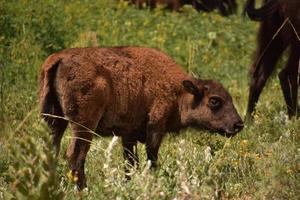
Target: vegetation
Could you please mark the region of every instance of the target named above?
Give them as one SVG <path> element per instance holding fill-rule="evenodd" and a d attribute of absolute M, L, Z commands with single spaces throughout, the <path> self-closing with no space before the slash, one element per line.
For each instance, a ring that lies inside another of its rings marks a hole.
<path fill-rule="evenodd" d="M 184 7 L 181 13 L 170 12 L 159 8 L 152 11 L 146 9 L 138 10 L 124 1 L 99 0 L 93 1 L 60 1 L 48 0 L 42 2 L 36 0 L 0 1 L 0 188 L 0 199 L 41 199 L 44 194 L 50 199 L 75 199 L 79 198 L 94 199 L 169 199 L 300 199 L 300 123 L 297 119 L 288 120 L 279 82 L 276 76 L 270 80 L 260 100 L 252 123 L 246 123 L 245 129 L 235 137 L 230 139 L 206 131 L 186 130 L 179 135 L 169 134 L 161 145 L 159 157 L 160 165 L 156 171 L 149 170 L 145 160 L 144 145 L 138 145 L 141 163 L 140 169 L 132 170 L 132 181 L 126 181 L 124 177 L 124 165 L 120 140 L 115 138 L 95 138 L 86 163 L 88 183 L 88 190 L 79 193 L 74 190 L 74 184 L 68 178 L 68 167 L 63 155 L 70 140 L 70 130 L 65 135 L 59 160 L 55 159 L 49 145 L 48 131 L 39 115 L 37 94 L 39 69 L 46 57 L 54 52 L 68 47 L 133 45 L 153 47 L 161 49 L 170 55 L 190 73 L 203 78 L 211 78 L 222 82 L 230 91 L 241 115 L 245 115 L 248 93 L 248 71 L 256 43 L 257 24 L 237 15 L 224 18 L 215 13 L 198 13 L 190 7 Z"/>

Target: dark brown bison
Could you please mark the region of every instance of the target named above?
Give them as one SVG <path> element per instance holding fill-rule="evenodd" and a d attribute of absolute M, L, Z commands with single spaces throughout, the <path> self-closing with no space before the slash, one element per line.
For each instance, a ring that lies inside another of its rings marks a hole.
<path fill-rule="evenodd" d="M 141 8 L 145 5 L 149 6 L 151 8 L 155 8 L 158 4 L 166 6 L 166 8 L 176 11 L 180 11 L 178 10 L 185 5 L 191 5 L 198 11 L 203 11 L 210 12 L 216 9 L 218 9 L 221 14 L 225 16 L 235 13 L 236 13 L 237 9 L 237 5 L 236 0 L 130 0 L 130 2 L 136 5 Z"/>
<path fill-rule="evenodd" d="M 279 76 L 281 86 L 287 106 L 289 118 L 293 116 L 297 113 L 298 102 L 297 101 L 297 96 L 299 84 L 299 79 L 300 75 L 299 70 L 300 44 L 299 36 L 300 34 L 300 0 L 265 0 L 264 4 L 261 8 L 257 9 L 254 8 L 255 0 L 248 0 L 245 7 L 245 11 L 251 19 L 261 21 L 258 37 L 258 45 L 254 62 L 251 69 L 251 79 L 247 112 L 247 116 L 249 117 L 253 111 L 265 84 L 267 80 L 275 68 L 275 66 L 280 57 L 287 48 L 290 48 L 288 61 L 286 65 L 280 73 Z"/>
<path fill-rule="evenodd" d="M 202 80 L 194 78 L 185 73 L 172 59 L 163 53 L 154 49 L 138 47 L 117 47 L 113 48 L 87 48 L 67 49 L 49 56 L 43 65 L 40 80 L 39 99 L 40 97 L 41 112 L 66 117 L 76 123 L 70 123 L 74 137 L 67 151 L 67 156 L 72 174 L 78 176 L 77 185 L 79 189 L 86 187 L 84 168 L 85 159 L 93 136 L 85 127 L 95 131 L 101 135 L 116 135 L 121 137 L 124 150 L 124 157 L 133 165 L 138 158 L 134 149 L 138 141 L 146 144 L 147 158 L 152 162 L 152 166 L 156 165 L 159 146 L 166 132 L 177 132 L 181 129 L 189 126 L 194 127 L 204 127 L 227 136 L 233 136 L 243 128 L 243 123 L 234 106 L 231 97 L 221 84 L 211 80 Z M 44 115 L 52 131 L 54 144 L 58 152 L 59 150 L 60 142 L 69 121 Z"/>

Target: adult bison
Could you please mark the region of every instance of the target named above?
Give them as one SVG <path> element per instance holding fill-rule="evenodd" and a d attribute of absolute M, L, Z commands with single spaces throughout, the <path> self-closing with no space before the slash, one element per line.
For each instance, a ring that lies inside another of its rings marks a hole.
<path fill-rule="evenodd" d="M 251 70 L 251 79 L 247 112 L 247 116 L 250 116 L 253 111 L 265 84 L 267 80 L 275 68 L 275 66 L 280 57 L 289 46 L 290 49 L 287 63 L 279 75 L 280 82 L 286 103 L 289 117 L 294 116 L 297 112 L 298 103 L 297 101 L 297 97 L 300 75 L 299 70 L 300 48 L 300 42 L 299 38 L 300 32 L 300 0 L 265 0 L 263 6 L 258 9 L 254 9 L 255 0 L 248 0 L 245 7 L 245 11 L 252 20 L 261 21 L 258 37 L 258 44 L 254 61 Z"/>
<path fill-rule="evenodd" d="M 149 6 L 151 8 L 155 8 L 158 4 L 163 5 L 167 8 L 172 10 L 177 11 L 182 7 L 185 5 L 191 5 L 198 11 L 203 11 L 210 12 L 216 9 L 218 9 L 221 14 L 225 16 L 235 13 L 236 13 L 237 9 L 237 5 L 236 0 L 130 0 L 130 2 L 136 5 L 141 8 L 145 5 Z"/>
<path fill-rule="evenodd" d="M 97 132 L 101 135 L 116 135 L 121 137 L 124 150 L 124 157 L 133 165 L 137 159 L 137 155 L 134 149 L 138 141 L 146 144 L 147 158 L 152 162 L 152 166 L 156 165 L 159 146 L 166 132 L 177 132 L 184 127 L 204 127 L 227 136 L 233 136 L 243 128 L 243 123 L 234 106 L 231 97 L 221 84 L 211 80 L 200 80 L 188 75 L 169 57 L 163 53 L 154 49 L 138 47 L 117 47 L 113 48 L 85 48 L 67 49 L 49 56 L 43 65 L 40 80 L 39 96 L 42 113 L 66 117 L 76 123 L 70 123 L 74 137 L 67 151 L 67 156 L 72 174 L 78 176 L 77 186 L 80 190 L 87 186 L 84 171 L 85 160 L 93 135 L 87 128 Z M 45 119 L 52 130 L 54 146 L 59 151 L 60 142 L 69 121 L 44 115 Z"/>

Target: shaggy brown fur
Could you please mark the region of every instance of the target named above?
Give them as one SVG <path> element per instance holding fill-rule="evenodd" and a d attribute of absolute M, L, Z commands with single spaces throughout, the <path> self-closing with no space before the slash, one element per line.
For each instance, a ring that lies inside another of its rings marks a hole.
<path fill-rule="evenodd" d="M 156 165 L 158 150 L 161 142 L 166 132 L 177 132 L 182 128 L 189 126 L 196 127 L 206 127 L 212 130 L 218 131 L 228 136 L 234 135 L 243 128 L 243 123 L 235 109 L 231 97 L 221 84 L 214 81 L 195 79 L 187 74 L 169 57 L 163 53 L 154 49 L 138 47 L 117 47 L 113 48 L 88 48 L 68 49 L 50 56 L 44 63 L 40 79 L 40 101 L 42 113 L 48 113 L 66 117 L 102 135 L 114 135 L 121 136 L 124 149 L 124 157 L 133 165 L 138 159 L 134 147 L 138 141 L 146 144 L 147 158 L 152 161 L 152 166 Z M 86 187 L 84 171 L 84 163 L 93 135 L 84 128 L 75 123 L 71 123 L 74 138 L 67 151 L 67 155 L 73 174 L 77 174 L 79 179 L 77 183 L 79 189 Z M 55 148 L 59 151 L 60 142 L 68 122 L 58 118 L 44 117 L 52 130 Z"/>
<path fill-rule="evenodd" d="M 295 33 L 296 31 L 299 36 L 300 34 L 300 0 L 276 0 L 266 1 L 263 7 L 259 9 L 254 9 L 254 0 L 248 0 L 245 10 L 251 19 L 261 21 L 258 37 L 258 45 L 254 62 L 251 69 L 251 82 L 249 94 L 249 99 L 247 112 L 247 116 L 250 116 L 253 111 L 264 86 L 267 80 L 275 68 L 277 62 L 284 51 L 289 47 L 290 47 L 289 59 L 284 69 L 280 72 L 279 77 L 282 89 L 287 106 L 289 118 L 293 116 L 297 113 L 298 102 L 297 97 L 300 75 L 299 70 L 300 48 L 300 42 Z M 295 28 L 295 31 L 289 23 L 288 22 L 274 39 L 273 37 L 288 17 Z M 265 48 L 268 51 L 264 52 Z"/>
<path fill-rule="evenodd" d="M 144 4 L 150 7 L 150 8 L 154 8 L 158 5 L 165 5 L 166 7 L 167 8 L 172 10 L 177 11 L 185 5 L 191 5 L 198 11 L 203 11 L 210 12 L 214 10 L 214 9 L 218 9 L 222 15 L 226 16 L 237 12 L 237 5 L 236 0 L 128 0 L 132 3 L 136 5 L 141 8 L 142 8 Z"/>

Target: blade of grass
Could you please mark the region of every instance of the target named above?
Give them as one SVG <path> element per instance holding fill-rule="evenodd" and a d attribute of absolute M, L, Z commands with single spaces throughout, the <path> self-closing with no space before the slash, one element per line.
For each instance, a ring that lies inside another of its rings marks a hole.
<path fill-rule="evenodd" d="M 94 131 L 87 127 L 83 125 L 68 118 L 60 116 L 50 114 L 42 113 L 43 116 L 46 116 L 56 118 L 65 120 L 77 125 L 87 130 L 86 132 L 92 133 L 93 134 L 99 137 L 100 137 L 102 136 L 98 134 Z"/>

